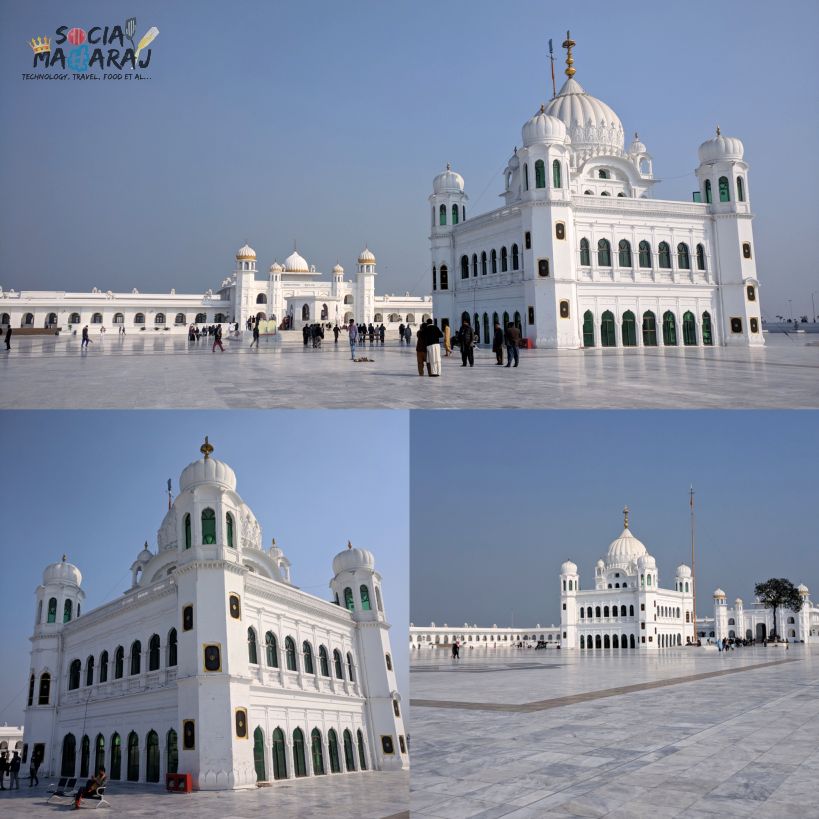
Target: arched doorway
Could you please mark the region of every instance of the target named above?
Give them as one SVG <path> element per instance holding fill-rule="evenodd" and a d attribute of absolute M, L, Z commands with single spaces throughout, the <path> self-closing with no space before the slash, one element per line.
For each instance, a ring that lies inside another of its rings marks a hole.
<path fill-rule="evenodd" d="M 322 304 L 321 313 L 321 320 L 326 321 L 329 317 L 329 311 L 327 303 Z"/>
<path fill-rule="evenodd" d="M 146 738 L 146 780 L 149 782 L 159 782 L 160 774 L 160 761 L 158 736 L 156 732 L 151 729 Z"/>
<path fill-rule="evenodd" d="M 310 321 L 310 309 L 308 304 L 303 304 L 301 313 L 303 321 Z"/>
<path fill-rule="evenodd" d="M 273 771 L 274 779 L 287 779 L 286 751 L 285 738 L 282 729 L 278 728 L 273 732 L 272 739 L 272 747 Z"/>
<path fill-rule="evenodd" d="M 253 751 L 254 759 L 254 764 L 257 781 L 266 781 L 265 759 L 264 736 L 262 729 L 258 725 L 253 733 L 254 741 Z"/>
<path fill-rule="evenodd" d="M 74 735 L 69 733 L 64 738 L 62 747 L 61 770 L 61 776 L 66 777 L 72 777 L 75 775 L 76 755 L 76 741 Z"/>
<path fill-rule="evenodd" d="M 761 642 L 767 638 L 767 628 L 765 623 L 756 623 L 756 640 Z"/>

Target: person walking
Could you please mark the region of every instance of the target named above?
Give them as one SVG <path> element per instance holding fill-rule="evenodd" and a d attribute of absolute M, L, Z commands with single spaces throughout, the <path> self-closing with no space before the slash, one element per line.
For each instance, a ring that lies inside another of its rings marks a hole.
<path fill-rule="evenodd" d="M 496 365 L 503 365 L 503 359 L 504 334 L 499 322 L 495 320 L 494 327 L 494 334 L 493 338 L 492 349 L 496 356 Z"/>
<path fill-rule="evenodd" d="M 381 323 L 378 328 L 378 332 L 380 344 L 383 347 L 385 340 L 386 329 L 383 323 Z"/>
<path fill-rule="evenodd" d="M 259 327 L 259 323 L 258 321 L 253 325 L 252 337 L 252 341 L 250 345 L 251 349 L 255 345 L 258 351 L 259 345 L 259 340 L 260 336 Z"/>
<path fill-rule="evenodd" d="M 336 323 L 333 328 L 334 342 L 336 345 L 338 342 L 339 335 L 340 333 L 340 329 Z"/>
<path fill-rule="evenodd" d="M 21 764 L 21 760 L 17 751 L 15 751 L 10 764 L 10 774 L 9 789 L 19 789 L 19 772 Z"/>
<path fill-rule="evenodd" d="M 399 338 L 401 346 L 405 343 L 405 339 L 404 335 L 405 325 L 401 322 L 398 329 L 399 333 Z"/>
<path fill-rule="evenodd" d="M 222 329 L 221 325 L 217 325 L 215 329 L 214 335 L 214 339 L 212 347 L 212 352 L 215 352 L 217 345 L 221 351 L 224 352 L 224 348 L 222 344 Z"/>
<path fill-rule="evenodd" d="M 459 657 L 459 647 L 458 642 L 456 639 L 452 644 L 451 654 L 453 660 L 457 660 Z"/>
<path fill-rule="evenodd" d="M 90 342 L 88 326 L 87 325 L 83 328 L 82 332 L 81 349 L 87 349 L 88 345 Z"/>
<path fill-rule="evenodd" d="M 425 345 L 427 373 L 431 377 L 439 377 L 441 374 L 441 364 L 440 341 L 443 336 L 442 331 L 433 322 L 432 318 L 428 318 L 421 330 Z"/>
<path fill-rule="evenodd" d="M 348 334 L 351 353 L 351 359 L 355 361 L 356 355 L 356 343 L 358 335 L 358 328 L 351 317 L 348 328 Z"/>
<path fill-rule="evenodd" d="M 424 373 L 424 367 L 426 360 L 426 348 L 423 331 L 423 326 L 420 326 L 416 334 L 416 357 L 417 361 L 418 375 L 423 377 Z M 405 329 L 409 330 L 409 326 Z"/>
<path fill-rule="evenodd" d="M 409 346 L 411 342 L 412 336 L 412 332 L 411 328 L 408 323 L 404 329 L 404 337 L 405 343 Z"/>
<path fill-rule="evenodd" d="M 505 334 L 505 340 L 507 355 L 507 362 L 506 367 L 511 366 L 514 358 L 514 367 L 518 367 L 518 347 L 521 336 L 520 331 L 513 322 L 509 322 Z"/>
<path fill-rule="evenodd" d="M 445 357 L 450 357 L 452 349 L 451 336 L 451 330 L 448 322 L 444 328 L 444 341 Z"/>
<path fill-rule="evenodd" d="M 30 765 L 29 771 L 30 787 L 38 786 L 39 784 L 38 772 L 40 764 L 40 759 L 33 755 Z"/>
<path fill-rule="evenodd" d="M 468 320 L 464 318 L 460 332 L 462 367 L 466 367 L 468 362 L 470 367 L 474 367 L 474 333 Z M 449 330 L 448 326 L 446 329 Z"/>
<path fill-rule="evenodd" d="M 310 335 L 310 329 L 308 325 L 304 324 L 302 332 L 303 332 L 303 343 L 305 347 L 308 346 L 308 342 Z"/>
<path fill-rule="evenodd" d="M 12 328 L 10 324 L 7 328 L 5 335 L 5 345 L 7 351 L 11 349 L 11 343 L 10 345 L 12 334 Z"/>

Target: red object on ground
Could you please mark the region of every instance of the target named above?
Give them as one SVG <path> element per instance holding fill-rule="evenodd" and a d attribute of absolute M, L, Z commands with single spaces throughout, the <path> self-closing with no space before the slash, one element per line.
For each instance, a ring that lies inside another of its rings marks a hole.
<path fill-rule="evenodd" d="M 73 45 L 80 45 L 84 43 L 86 39 L 86 33 L 83 29 L 75 27 L 68 32 L 67 39 Z"/>
<path fill-rule="evenodd" d="M 521 338 L 519 346 L 525 349 L 533 349 L 534 345 L 533 340 L 528 338 Z"/>
<path fill-rule="evenodd" d="M 192 793 L 192 779 L 190 773 L 166 773 L 166 788 L 168 791 Z"/>

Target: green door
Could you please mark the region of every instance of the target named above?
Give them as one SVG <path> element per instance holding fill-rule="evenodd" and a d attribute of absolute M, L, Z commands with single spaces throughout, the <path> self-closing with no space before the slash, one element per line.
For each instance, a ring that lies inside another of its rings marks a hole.
<path fill-rule="evenodd" d="M 254 732 L 254 763 L 257 779 L 257 781 L 266 781 L 265 759 L 264 736 L 261 728 L 257 726 Z"/>

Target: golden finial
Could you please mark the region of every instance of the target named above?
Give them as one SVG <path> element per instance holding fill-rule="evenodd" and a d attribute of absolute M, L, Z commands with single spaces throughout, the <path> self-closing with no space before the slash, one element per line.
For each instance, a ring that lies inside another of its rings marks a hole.
<path fill-rule="evenodd" d="M 625 506 L 623 510 L 624 518 L 624 528 L 627 529 L 629 528 L 629 510 L 628 506 Z"/>
<path fill-rule="evenodd" d="M 719 136 L 721 135 L 721 130 L 719 125 L 717 125 L 716 130 L 716 135 Z"/>
<path fill-rule="evenodd" d="M 67 558 L 66 554 L 63 554 L 62 557 L 62 562 L 65 563 L 67 559 Z"/>
<path fill-rule="evenodd" d="M 206 436 L 204 443 L 200 448 L 200 452 L 204 455 L 205 460 L 209 459 L 210 455 L 214 450 L 213 446 L 209 444 L 208 436 Z"/>
<path fill-rule="evenodd" d="M 347 547 L 348 549 L 352 549 L 352 544 L 350 540 L 348 540 Z"/>
<path fill-rule="evenodd" d="M 446 170 L 449 171 L 451 170 L 451 165 L 448 161 L 446 165 Z"/>
<path fill-rule="evenodd" d="M 271 541 L 271 546 L 274 547 L 276 546 L 276 540 L 274 536 Z"/>
<path fill-rule="evenodd" d="M 567 33 L 567 37 L 561 46 L 567 50 L 565 74 L 571 79 L 576 72 L 573 66 L 574 62 L 572 55 L 572 48 L 576 45 L 575 41 L 571 39 L 569 30 Z"/>
<path fill-rule="evenodd" d="M 545 106 L 542 102 L 540 108 L 540 113 L 543 114 L 545 113 Z"/>

